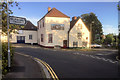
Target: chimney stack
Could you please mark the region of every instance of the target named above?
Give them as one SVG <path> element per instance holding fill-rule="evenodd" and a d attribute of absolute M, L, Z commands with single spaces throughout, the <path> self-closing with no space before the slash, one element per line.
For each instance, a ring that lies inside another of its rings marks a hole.
<path fill-rule="evenodd" d="M 51 7 L 48 7 L 48 13 L 51 9 Z"/>
<path fill-rule="evenodd" d="M 76 20 L 78 18 L 75 16 L 71 18 L 73 19 L 71 20 Z"/>

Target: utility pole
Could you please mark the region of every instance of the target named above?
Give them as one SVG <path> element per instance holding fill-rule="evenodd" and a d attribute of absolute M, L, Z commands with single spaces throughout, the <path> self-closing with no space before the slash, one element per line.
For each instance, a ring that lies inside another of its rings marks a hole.
<path fill-rule="evenodd" d="M 94 22 L 93 20 L 90 25 L 90 48 L 91 50 L 92 38 L 92 25 Z"/>
<path fill-rule="evenodd" d="M 7 0 L 7 28 L 8 40 L 8 68 L 12 67 L 11 66 L 11 62 L 10 55 L 10 49 L 9 36 L 9 11 L 8 13 L 9 7 L 9 3 L 8 5 L 9 1 Z"/>
<path fill-rule="evenodd" d="M 92 37 L 92 22 L 90 25 L 90 49 L 91 49 Z"/>

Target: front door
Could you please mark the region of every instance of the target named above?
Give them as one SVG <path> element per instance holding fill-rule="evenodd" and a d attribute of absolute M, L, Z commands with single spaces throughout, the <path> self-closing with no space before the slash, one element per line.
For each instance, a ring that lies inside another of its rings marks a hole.
<path fill-rule="evenodd" d="M 25 36 L 17 36 L 17 43 L 25 43 Z"/>
<path fill-rule="evenodd" d="M 67 48 L 67 40 L 63 40 L 63 48 Z"/>

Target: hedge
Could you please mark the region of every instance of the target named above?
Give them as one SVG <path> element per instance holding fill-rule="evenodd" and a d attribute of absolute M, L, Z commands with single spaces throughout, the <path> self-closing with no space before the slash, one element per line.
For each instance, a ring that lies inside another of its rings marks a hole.
<path fill-rule="evenodd" d="M 9 71 L 8 66 L 8 43 L 2 43 L 2 74 L 4 75 Z M 13 50 L 13 48 L 10 43 L 10 48 L 11 62 L 11 67 L 13 63 L 14 48 Z"/>

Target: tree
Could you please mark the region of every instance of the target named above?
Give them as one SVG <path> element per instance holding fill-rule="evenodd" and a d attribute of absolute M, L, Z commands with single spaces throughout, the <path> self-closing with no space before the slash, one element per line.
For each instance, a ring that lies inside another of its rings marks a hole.
<path fill-rule="evenodd" d="M 87 14 L 83 14 L 82 13 L 81 18 L 86 25 L 90 32 L 90 27 L 92 27 L 92 33 L 91 31 L 92 35 L 92 43 L 96 43 L 96 38 L 97 40 L 97 41 L 101 41 L 100 37 L 103 35 L 102 25 L 100 21 L 99 21 L 97 17 L 94 13 L 91 13 Z M 92 25 L 92 26 L 89 25 L 93 24 Z M 93 22 L 95 23 L 92 23 Z"/>
<path fill-rule="evenodd" d="M 1 3 L 2 7 L 2 31 L 5 33 L 7 33 L 7 6 L 7 2 L 3 2 Z M 12 31 L 12 30 L 16 29 L 20 29 L 20 26 L 18 25 L 11 24 L 9 25 L 10 31 L 11 33 Z M 17 2 L 11 1 L 9 3 L 8 1 L 8 5 L 12 7 L 13 7 L 13 4 L 17 5 L 14 7 L 18 7 L 18 9 L 20 9 L 18 5 L 19 5 Z M 8 12 L 10 14 L 8 15 L 13 14 L 12 10 L 9 9 Z"/>
<path fill-rule="evenodd" d="M 113 43 L 115 40 L 113 34 L 108 34 L 107 36 L 106 34 L 105 43 L 106 44 L 113 44 Z"/>

